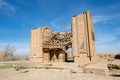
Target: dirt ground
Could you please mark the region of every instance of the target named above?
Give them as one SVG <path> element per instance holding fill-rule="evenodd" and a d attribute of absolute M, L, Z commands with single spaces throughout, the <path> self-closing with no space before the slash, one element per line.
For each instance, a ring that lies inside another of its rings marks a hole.
<path fill-rule="evenodd" d="M 45 66 L 46 64 L 37 63 L 23 62 L 0 62 L 0 80 L 120 80 L 120 77 L 118 76 L 109 76 L 111 75 L 106 76 L 98 75 L 90 73 L 83 73 L 82 69 L 81 67 L 77 67 L 81 65 L 81 66 L 84 64 L 72 63 L 48 63 L 53 65 L 51 66 L 62 68 L 64 69 L 53 69 L 43 68 L 37 69 L 33 68 L 27 69 L 23 69 L 16 71 L 13 69 L 11 65 L 18 64 L 26 66 L 26 65 L 29 66 L 35 65 L 38 66 L 43 66 L 43 65 Z M 102 61 L 101 64 L 102 65 L 105 61 Z"/>

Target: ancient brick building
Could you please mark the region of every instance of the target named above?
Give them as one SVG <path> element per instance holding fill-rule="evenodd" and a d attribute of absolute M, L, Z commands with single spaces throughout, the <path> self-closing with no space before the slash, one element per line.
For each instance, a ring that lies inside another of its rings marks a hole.
<path fill-rule="evenodd" d="M 92 22 L 92 17 L 89 11 L 87 11 L 83 13 L 72 17 L 72 21 L 71 30 L 72 28 L 71 32 L 53 32 L 49 27 L 45 26 L 42 28 L 36 28 L 31 31 L 31 39 L 30 56 L 30 60 L 33 62 L 66 62 L 67 60 L 67 50 L 69 46 L 72 46 L 72 52 L 74 60 L 74 62 L 88 62 L 93 61 L 95 60 L 97 55 L 96 54 L 95 45 L 94 41 L 95 42 L 94 32 Z"/>

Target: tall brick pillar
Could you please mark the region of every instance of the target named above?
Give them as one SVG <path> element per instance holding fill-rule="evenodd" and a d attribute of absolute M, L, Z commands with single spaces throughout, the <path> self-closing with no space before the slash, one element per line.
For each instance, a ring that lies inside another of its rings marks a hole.
<path fill-rule="evenodd" d="M 94 33 L 92 21 L 92 17 L 89 11 L 87 11 L 82 14 L 77 15 L 72 17 L 72 45 L 74 60 L 74 62 L 81 62 L 85 63 L 86 61 L 86 63 L 92 61 L 93 59 L 94 61 L 96 57 L 95 42 Z"/>
<path fill-rule="evenodd" d="M 33 29 L 31 32 L 31 37 L 30 50 L 31 50 L 30 53 L 30 61 L 35 62 L 43 62 L 43 30 L 40 28 L 35 28 L 37 29 Z"/>

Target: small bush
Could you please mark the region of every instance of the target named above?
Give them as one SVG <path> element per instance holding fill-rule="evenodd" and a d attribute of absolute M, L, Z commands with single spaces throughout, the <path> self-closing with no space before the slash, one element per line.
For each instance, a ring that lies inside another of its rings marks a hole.
<path fill-rule="evenodd" d="M 26 71 L 22 71 L 21 73 L 26 73 L 30 71 L 28 70 L 24 70 Z"/>

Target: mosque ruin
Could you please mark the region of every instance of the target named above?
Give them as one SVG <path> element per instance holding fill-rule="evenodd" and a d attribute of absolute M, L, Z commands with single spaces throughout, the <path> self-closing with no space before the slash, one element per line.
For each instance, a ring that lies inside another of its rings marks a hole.
<path fill-rule="evenodd" d="M 92 21 L 92 14 L 91 16 L 90 11 L 85 11 L 87 12 L 82 12 L 84 13 L 72 17 L 71 24 L 71 32 L 55 32 L 51 30 L 48 26 L 45 26 L 41 28 L 38 28 L 32 29 L 31 34 L 30 54 L 30 61 L 35 62 L 67 62 L 67 51 L 69 47 L 72 47 L 72 51 L 73 59 L 74 62 L 81 62 L 83 63 L 88 62 L 95 61 L 97 57 L 95 46 L 95 39 L 93 26 Z"/>

